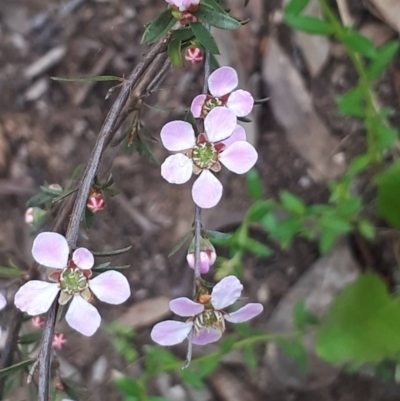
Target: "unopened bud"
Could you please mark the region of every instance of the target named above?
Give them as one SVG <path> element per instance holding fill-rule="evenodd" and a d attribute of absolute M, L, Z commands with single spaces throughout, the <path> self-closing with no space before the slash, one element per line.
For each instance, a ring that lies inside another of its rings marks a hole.
<path fill-rule="evenodd" d="M 91 189 L 86 206 L 93 214 L 101 211 L 105 208 L 105 204 L 101 191 L 93 189 Z"/>
<path fill-rule="evenodd" d="M 62 192 L 62 188 L 59 184 L 55 183 L 51 184 L 48 187 L 48 188 L 53 190 L 56 191 Z"/>
<path fill-rule="evenodd" d="M 217 255 L 214 247 L 208 238 L 200 237 L 200 273 L 204 274 L 208 273 L 209 269 L 215 262 Z M 190 267 L 193 269 L 195 268 L 195 240 L 194 237 L 189 248 L 187 256 L 187 261 Z"/>
<path fill-rule="evenodd" d="M 203 59 L 203 52 L 200 48 L 196 47 L 190 47 L 192 48 L 188 48 L 185 53 L 185 59 L 195 65 L 196 64 L 200 63 Z"/>
<path fill-rule="evenodd" d="M 31 226 L 33 226 L 35 222 L 39 221 L 39 219 L 42 219 L 47 212 L 37 207 L 31 207 L 27 209 L 25 213 L 25 223 Z"/>
<path fill-rule="evenodd" d="M 45 322 L 44 319 L 39 316 L 33 316 L 31 320 L 32 325 L 37 328 L 41 328 L 43 327 Z"/>
<path fill-rule="evenodd" d="M 56 333 L 53 338 L 52 345 L 51 347 L 54 349 L 62 349 L 64 345 L 67 341 L 63 333 Z"/>

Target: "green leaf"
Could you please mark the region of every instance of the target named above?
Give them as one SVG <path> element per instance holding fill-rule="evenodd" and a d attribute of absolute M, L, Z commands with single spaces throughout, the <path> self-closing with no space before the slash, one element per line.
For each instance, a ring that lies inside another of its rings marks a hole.
<path fill-rule="evenodd" d="M 247 188 L 249 193 L 252 200 L 255 201 L 261 200 L 262 198 L 263 187 L 262 184 L 259 174 L 256 169 L 252 169 L 246 174 Z"/>
<path fill-rule="evenodd" d="M 204 230 L 205 233 L 209 239 L 214 240 L 229 240 L 232 236 L 232 234 L 230 233 L 225 233 L 217 231 L 209 230 Z"/>
<path fill-rule="evenodd" d="M 262 244 L 261 243 L 250 238 L 246 238 L 242 245 L 246 251 L 247 251 L 259 257 L 268 257 L 272 255 L 273 254 L 272 250 L 268 247 Z"/>
<path fill-rule="evenodd" d="M 185 369 L 181 371 L 181 376 L 184 381 L 188 384 L 195 389 L 200 390 L 202 390 L 205 386 L 205 384 L 203 380 L 197 374 L 193 372 L 189 369 Z"/>
<path fill-rule="evenodd" d="M 280 347 L 283 351 L 285 355 L 294 360 L 300 373 L 304 375 L 308 372 L 308 360 L 307 353 L 303 345 L 299 342 L 292 342 L 282 338 L 279 338 L 276 342 Z"/>
<path fill-rule="evenodd" d="M 338 234 L 344 234 L 349 232 L 352 231 L 352 225 L 347 221 L 336 216 L 331 216 L 333 217 L 325 217 L 321 220 L 320 225 L 321 223 L 321 227 L 328 229 Z"/>
<path fill-rule="evenodd" d="M 194 36 L 194 35 L 191 29 L 188 27 L 189 28 L 178 29 L 180 30 L 175 30 L 171 33 L 173 33 L 173 38 L 176 39 L 177 39 L 183 42 L 187 41 L 193 38 Z"/>
<path fill-rule="evenodd" d="M 343 218 L 345 219 L 349 219 L 353 217 L 359 213 L 361 211 L 362 207 L 362 199 L 358 197 L 352 197 L 339 202 L 337 206 L 337 214 Z"/>
<path fill-rule="evenodd" d="M 349 32 L 344 39 L 344 43 L 354 52 L 359 53 L 368 58 L 373 59 L 377 57 L 377 51 L 374 45 L 371 40 L 360 34 L 355 32 Z"/>
<path fill-rule="evenodd" d="M 18 372 L 17 371 L 29 366 L 33 363 L 33 360 L 27 360 L 23 361 L 8 367 L 0 370 L 0 378 L 7 376 L 16 372 Z"/>
<path fill-rule="evenodd" d="M 141 396 L 142 392 L 141 386 L 136 382 L 129 378 L 130 377 L 124 376 L 126 377 L 115 379 L 114 378 L 114 382 L 117 388 L 126 395 L 130 396 L 139 397 Z"/>
<path fill-rule="evenodd" d="M 219 50 L 217 45 L 209 30 L 201 23 L 190 23 L 190 26 L 195 36 L 202 46 L 207 49 L 213 54 L 219 54 Z"/>
<path fill-rule="evenodd" d="M 18 341 L 19 344 L 31 344 L 37 342 L 41 339 L 42 335 L 42 332 L 40 331 L 37 331 L 33 332 L 25 334 L 19 336 Z"/>
<path fill-rule="evenodd" d="M 192 230 L 188 232 L 178 241 L 178 242 L 174 247 L 170 253 L 169 252 L 168 257 L 170 257 L 174 255 L 185 243 L 189 238 L 192 234 L 193 236 L 193 232 Z"/>
<path fill-rule="evenodd" d="M 123 82 L 124 80 L 125 79 L 117 76 L 88 76 L 86 77 L 73 77 L 69 78 L 59 77 L 51 77 L 51 79 L 55 81 L 74 82 L 93 82 L 114 81 L 118 81 Z"/>
<path fill-rule="evenodd" d="M 211 52 L 210 55 L 210 66 L 212 71 L 216 70 L 216 69 L 220 68 L 220 65 L 216 57 Z"/>
<path fill-rule="evenodd" d="M 337 101 L 339 114 L 359 118 L 363 118 L 366 112 L 364 105 L 364 93 L 362 89 L 358 87 L 352 89 L 344 95 L 337 98 Z"/>
<path fill-rule="evenodd" d="M 295 214 L 300 215 L 305 215 L 306 213 L 306 208 L 304 204 L 301 199 L 290 193 L 286 191 L 281 191 L 279 195 L 280 200 L 284 209 Z"/>
<path fill-rule="evenodd" d="M 373 127 L 375 134 L 377 146 L 379 150 L 383 151 L 392 147 L 395 146 L 398 138 L 398 130 L 393 128 L 389 127 L 382 123 L 380 123 Z"/>
<path fill-rule="evenodd" d="M 151 162 L 158 165 L 159 164 L 157 160 L 151 151 L 145 143 L 141 138 L 138 134 L 134 136 L 134 139 L 132 144 L 133 148 L 139 155 L 143 156 L 149 160 Z M 141 131 L 145 130 L 142 126 Z"/>
<path fill-rule="evenodd" d="M 378 276 L 369 273 L 359 277 L 356 282 L 349 285 L 336 299 L 330 308 L 326 318 L 318 333 L 316 349 L 319 356 L 328 362 L 338 364 L 355 362 L 359 364 L 377 363 L 387 359 L 392 359 L 400 353 L 400 303 L 390 297 L 385 284 Z"/>
<path fill-rule="evenodd" d="M 393 41 L 389 42 L 377 50 L 377 54 L 375 59 L 369 65 L 367 73 L 368 77 L 371 81 L 379 78 L 396 56 L 399 53 L 400 43 L 397 39 Z"/>
<path fill-rule="evenodd" d="M 97 252 L 93 251 L 91 252 L 94 256 L 101 257 L 105 257 L 119 255 L 128 252 L 132 247 L 133 246 L 129 246 L 127 247 L 112 251 Z"/>
<path fill-rule="evenodd" d="M 254 370 L 255 369 L 258 367 L 258 360 L 257 355 L 253 347 L 251 346 L 246 346 L 243 351 L 243 353 L 245 365 L 249 368 Z"/>
<path fill-rule="evenodd" d="M 326 36 L 330 35 L 334 33 L 334 28 L 327 22 L 318 18 L 307 16 L 303 16 L 291 14 L 284 14 L 284 21 L 290 28 L 314 35 L 321 35 Z"/>
<path fill-rule="evenodd" d="M 251 222 L 258 222 L 262 219 L 263 219 L 266 214 L 270 212 L 273 204 L 270 200 L 266 200 L 268 201 L 259 201 L 253 204 L 248 211 L 246 215 L 246 221 Z"/>
<path fill-rule="evenodd" d="M 19 277 L 25 274 L 25 272 L 21 271 L 21 270 L 10 267 L 8 267 L 0 266 L 0 278 L 12 278 Z"/>
<path fill-rule="evenodd" d="M 300 219 L 297 215 L 293 217 L 279 222 L 277 222 L 274 228 L 271 223 L 272 219 L 270 217 L 269 219 L 263 218 L 261 224 L 266 228 L 269 233 L 270 237 L 279 241 L 282 248 L 287 249 L 290 245 L 295 235 L 302 231 L 302 224 Z M 265 224 L 268 223 L 268 226 Z M 268 231 L 268 227 L 270 228 Z"/>
<path fill-rule="evenodd" d="M 377 203 L 378 215 L 393 227 L 400 231 L 400 160 L 397 160 L 394 164 L 376 178 L 377 184 Z"/>
<path fill-rule="evenodd" d="M 317 316 L 307 310 L 305 304 L 305 300 L 303 299 L 299 299 L 296 303 L 293 309 L 293 319 L 295 327 L 299 330 L 303 330 L 306 325 L 309 324 L 317 324 L 318 320 Z"/>
<path fill-rule="evenodd" d="M 307 6 L 310 1 L 311 0 L 291 0 L 287 5 L 284 10 L 285 14 L 290 14 L 297 15 L 301 13 Z"/>
<path fill-rule="evenodd" d="M 225 12 L 224 8 L 220 5 L 218 1 L 212 0 L 203 0 L 201 1 L 202 5 L 206 4 L 210 7 L 214 9 L 219 12 L 223 13 Z"/>
<path fill-rule="evenodd" d="M 211 357 L 211 355 L 206 359 L 196 364 L 196 370 L 199 377 L 203 379 L 208 377 L 219 367 L 220 361 L 220 355 L 217 354 Z"/>
<path fill-rule="evenodd" d="M 225 11 L 217 10 L 208 4 L 203 2 L 199 10 L 193 13 L 201 22 L 207 23 L 217 28 L 224 29 L 237 29 L 241 27 L 240 22 L 230 16 Z"/>
<path fill-rule="evenodd" d="M 353 159 L 348 168 L 347 175 L 351 176 L 349 177 L 354 177 L 359 174 L 366 170 L 370 165 L 371 163 L 371 159 L 369 154 L 365 154 L 359 156 L 354 159 Z"/>
<path fill-rule="evenodd" d="M 336 231 L 328 229 L 324 229 L 319 240 L 319 250 L 320 254 L 324 254 L 332 248 L 336 242 L 337 238 L 341 235 Z"/>
<path fill-rule="evenodd" d="M 168 351 L 159 347 L 151 346 L 146 346 L 145 350 L 146 354 L 146 372 L 149 376 L 153 376 L 159 373 L 164 371 L 164 368 L 171 364 L 176 364 L 179 360 Z"/>
<path fill-rule="evenodd" d="M 114 266 L 110 266 L 110 263 L 108 262 L 103 264 L 102 264 L 92 268 L 93 271 L 98 272 L 102 272 L 110 270 L 120 271 L 128 269 L 130 267 L 129 263 L 128 265 Z"/>
<path fill-rule="evenodd" d="M 226 354 L 232 351 L 234 346 L 236 342 L 235 338 L 232 336 L 227 336 L 229 337 L 225 337 L 220 344 L 220 350 L 222 354 Z"/>
<path fill-rule="evenodd" d="M 142 42 L 150 44 L 155 42 L 167 33 L 173 26 L 178 20 L 171 14 L 171 10 L 167 9 L 153 20 L 147 24 L 145 31 L 142 38 Z"/>
<path fill-rule="evenodd" d="M 179 68 L 183 67 L 184 64 L 182 59 L 181 46 L 182 42 L 178 39 L 173 39 L 168 45 L 168 56 L 173 66 Z"/>
<path fill-rule="evenodd" d="M 374 226 L 370 221 L 363 219 L 358 222 L 358 229 L 360 233 L 364 238 L 368 240 L 372 240 L 376 238 L 376 231 Z"/>

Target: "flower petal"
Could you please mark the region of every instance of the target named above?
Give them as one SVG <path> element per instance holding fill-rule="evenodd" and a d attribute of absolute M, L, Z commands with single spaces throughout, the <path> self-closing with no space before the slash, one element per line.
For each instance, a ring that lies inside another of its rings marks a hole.
<path fill-rule="evenodd" d="M 195 119 L 196 118 L 200 118 L 202 110 L 203 105 L 207 97 L 206 95 L 202 94 L 203 95 L 199 95 L 194 98 L 191 105 L 191 111 Z"/>
<path fill-rule="evenodd" d="M 38 235 L 33 242 L 32 253 L 34 259 L 40 264 L 47 267 L 62 269 L 66 267 L 67 265 L 69 253 L 69 247 L 65 238 L 60 234 L 53 232 L 43 232 Z"/>
<path fill-rule="evenodd" d="M 248 172 L 255 164 L 258 158 L 257 152 L 253 146 L 247 142 L 243 141 L 237 141 L 230 145 L 226 150 L 221 153 L 219 157 L 219 161 L 227 168 L 231 171 L 237 174 L 242 174 Z"/>
<path fill-rule="evenodd" d="M 216 310 L 220 310 L 232 304 L 237 301 L 240 296 L 243 289 L 243 286 L 237 277 L 232 275 L 224 278 L 217 284 L 214 287 L 211 294 L 211 302 L 213 306 Z"/>
<path fill-rule="evenodd" d="M 74 296 L 66 315 L 66 320 L 69 325 L 74 329 L 82 334 L 86 336 L 92 336 L 96 332 L 100 325 L 101 321 L 101 317 L 97 309 L 91 304 L 85 301 L 79 294 Z"/>
<path fill-rule="evenodd" d="M 185 297 L 181 297 L 170 301 L 169 306 L 172 312 L 180 316 L 185 317 L 194 316 L 204 311 L 204 305 L 200 304 L 189 299 Z"/>
<path fill-rule="evenodd" d="M 223 141 L 223 144 L 227 147 L 231 146 L 234 142 L 241 141 L 246 141 L 246 133 L 243 127 L 239 125 L 236 125 L 236 127 L 233 132 L 232 135 Z"/>
<path fill-rule="evenodd" d="M 93 254 L 87 249 L 82 247 L 78 248 L 73 252 L 72 259 L 76 266 L 83 270 L 88 270 L 92 268 L 94 264 L 94 258 Z"/>
<path fill-rule="evenodd" d="M 243 117 L 248 115 L 252 111 L 254 104 L 254 99 L 251 94 L 247 91 L 241 90 L 237 90 L 233 92 L 229 96 L 226 106 L 234 112 L 237 117 Z"/>
<path fill-rule="evenodd" d="M 209 329 L 203 329 L 198 335 L 194 335 L 192 340 L 194 344 L 201 345 L 205 345 L 214 342 L 218 341 L 221 337 L 223 332 L 219 331 L 221 330 L 208 328 Z"/>
<path fill-rule="evenodd" d="M 233 68 L 228 66 L 224 66 L 214 71 L 210 76 L 208 80 L 208 84 L 210 93 L 215 97 L 220 97 L 225 95 L 233 91 L 238 85 L 238 77 L 237 73 Z"/>
<path fill-rule="evenodd" d="M 219 201 L 222 197 L 223 187 L 219 180 L 208 170 L 204 170 L 197 179 L 194 184 L 192 188 L 192 197 L 194 201 L 199 207 L 204 208 L 211 208 L 215 206 Z"/>
<path fill-rule="evenodd" d="M 5 297 L 1 294 L 0 295 L 0 310 L 4 309 L 7 303 L 7 301 Z"/>
<path fill-rule="evenodd" d="M 181 151 L 193 148 L 195 145 L 195 134 L 192 125 L 188 122 L 176 120 L 165 124 L 161 130 L 160 136 L 164 147 L 170 151 Z"/>
<path fill-rule="evenodd" d="M 233 323 L 238 323 L 245 322 L 251 319 L 260 314 L 263 310 L 263 305 L 259 303 L 250 303 L 236 311 L 226 315 L 224 315 L 225 320 L 226 320 Z"/>
<path fill-rule="evenodd" d="M 121 273 L 116 271 L 110 270 L 102 273 L 93 279 L 89 280 L 89 287 L 93 292 L 99 300 L 111 304 L 120 304 L 126 301 L 130 297 L 131 293 L 129 284 L 127 278 Z"/>
<path fill-rule="evenodd" d="M 42 314 L 48 311 L 59 291 L 59 287 L 57 283 L 49 283 L 38 280 L 30 280 L 20 288 L 15 295 L 15 305 L 22 311 L 34 316 Z"/>
<path fill-rule="evenodd" d="M 216 257 L 216 254 L 214 253 L 209 256 L 206 251 L 201 251 L 200 254 L 200 273 L 202 274 L 206 274 L 215 261 Z M 191 254 L 187 254 L 187 261 L 189 265 L 193 270 L 195 266 L 195 258 L 194 253 L 189 253 Z"/>
<path fill-rule="evenodd" d="M 185 340 L 185 339 L 189 334 L 193 326 L 193 322 L 185 322 L 171 321 L 172 320 L 158 323 L 153 328 L 151 332 L 151 337 L 153 341 L 161 345 L 165 346 L 169 346 L 177 344 Z"/>
<path fill-rule="evenodd" d="M 236 116 L 233 111 L 225 107 L 216 107 L 210 111 L 205 118 L 204 123 L 205 130 L 207 137 L 210 142 L 218 142 L 223 140 L 227 138 L 232 134 L 235 129 L 237 124 L 237 120 Z"/>
<path fill-rule="evenodd" d="M 187 182 L 190 178 L 192 174 L 193 170 L 193 163 L 191 159 L 182 154 L 176 154 L 168 157 L 161 166 L 161 174 L 164 179 L 170 183 L 175 184 L 182 184 Z"/>

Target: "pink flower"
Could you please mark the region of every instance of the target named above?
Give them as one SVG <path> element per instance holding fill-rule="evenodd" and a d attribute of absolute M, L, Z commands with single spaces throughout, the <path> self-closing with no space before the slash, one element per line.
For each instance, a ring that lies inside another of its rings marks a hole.
<path fill-rule="evenodd" d="M 200 63 L 203 59 L 203 53 L 201 49 L 197 47 L 191 47 L 187 49 L 185 53 L 185 59 L 195 65 L 196 64 Z"/>
<path fill-rule="evenodd" d="M 44 319 L 39 316 L 34 316 L 31 320 L 32 325 L 37 328 L 43 328 L 45 322 Z"/>
<path fill-rule="evenodd" d="M 183 12 L 182 11 L 190 10 L 197 7 L 199 5 L 200 1 L 201 0 L 166 0 L 167 3 L 170 4 L 171 7 L 176 7 L 179 11 Z"/>
<path fill-rule="evenodd" d="M 91 189 L 87 203 L 87 207 L 93 214 L 101 211 L 105 208 L 105 204 L 101 191 Z"/>
<path fill-rule="evenodd" d="M 191 106 L 191 112 L 195 118 L 205 117 L 214 107 L 223 106 L 227 107 L 236 117 L 243 117 L 249 114 L 252 110 L 254 104 L 254 100 L 252 96 L 249 92 L 242 90 L 234 90 L 238 85 L 238 76 L 235 70 L 231 67 L 225 66 L 214 71 L 210 76 L 208 80 L 208 85 L 211 96 L 202 94 L 195 97 Z"/>
<path fill-rule="evenodd" d="M 223 189 L 222 184 L 210 171 L 218 172 L 221 168 L 221 163 L 231 171 L 237 174 L 244 174 L 253 167 L 258 157 L 257 153 L 253 146 L 244 140 L 235 140 L 241 137 L 245 137 L 244 129 L 236 124 L 236 118 L 227 108 L 217 107 L 206 116 L 204 121 L 205 133 L 200 135 L 196 138 L 192 125 L 183 121 L 173 121 L 168 123 L 162 128 L 160 136 L 163 144 L 168 150 L 182 152 L 168 157 L 161 166 L 161 176 L 170 183 L 183 184 L 189 180 L 193 172 L 199 175 L 192 188 L 192 198 L 197 205 L 202 208 L 210 208 L 215 206 L 221 198 Z M 236 138 L 227 142 L 222 142 L 232 135 Z"/>
<path fill-rule="evenodd" d="M 180 316 L 189 318 L 186 322 L 172 321 L 167 321 L 156 324 L 151 331 L 151 337 L 154 342 L 164 346 L 169 346 L 177 344 L 181 342 L 193 331 L 193 344 L 204 345 L 213 342 L 218 341 L 225 329 L 225 320 L 234 323 L 239 323 L 247 321 L 260 314 L 263 310 L 263 306 L 258 303 L 250 303 L 232 313 L 228 313 L 222 310 L 231 305 L 239 299 L 243 287 L 239 280 L 234 276 L 227 276 L 214 286 L 211 295 L 201 295 L 198 303 L 183 297 L 172 300 L 169 305 L 172 312 Z"/>
<path fill-rule="evenodd" d="M 111 304 L 121 304 L 131 295 L 128 281 L 122 274 L 116 271 L 107 271 L 90 280 L 92 273 L 91 269 L 94 264 L 94 256 L 85 248 L 78 248 L 73 252 L 71 261 L 69 258 L 69 248 L 66 240 L 60 233 L 46 232 L 40 234 L 35 238 L 32 250 L 33 257 L 39 264 L 56 269 L 58 269 L 49 276 L 56 281 L 56 284 L 38 280 L 32 280 L 23 285 L 17 292 L 15 296 L 15 305 L 21 310 L 33 316 L 47 312 L 56 297 L 60 295 L 58 302 L 63 305 L 72 300 L 66 315 L 66 320 L 72 328 L 87 336 L 93 335 L 100 325 L 101 318 L 96 308 L 91 304 L 92 298 L 92 292 L 101 301 Z"/>
<path fill-rule="evenodd" d="M 51 347 L 54 349 L 58 349 L 59 350 L 63 348 L 64 344 L 68 343 L 63 333 L 55 333 L 55 335 L 54 335 Z"/>

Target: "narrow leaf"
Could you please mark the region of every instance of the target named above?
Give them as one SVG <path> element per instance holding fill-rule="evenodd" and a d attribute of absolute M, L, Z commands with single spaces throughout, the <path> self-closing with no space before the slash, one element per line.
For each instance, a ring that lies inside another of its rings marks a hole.
<path fill-rule="evenodd" d="M 326 36 L 330 35 L 334 33 L 334 28 L 327 22 L 323 20 L 314 17 L 304 16 L 299 16 L 291 14 L 285 14 L 284 20 L 287 25 L 293 29 L 301 31 L 309 34 Z"/>
<path fill-rule="evenodd" d="M 301 13 L 307 6 L 310 1 L 311 0 L 293 0 L 288 3 L 284 10 L 285 14 L 290 14 L 297 15 Z"/>
<path fill-rule="evenodd" d="M 400 41 L 396 40 L 388 43 L 383 46 L 377 50 L 377 54 L 375 59 L 371 63 L 368 68 L 367 74 L 370 80 L 374 80 L 380 77 L 394 59 L 397 54 L 398 54 L 400 46 Z"/>
<path fill-rule="evenodd" d="M 149 44 L 153 43 L 166 34 L 173 26 L 178 20 L 171 14 L 171 10 L 167 9 L 148 24 L 142 38 L 142 42 L 149 43 Z"/>
<path fill-rule="evenodd" d="M 112 251 L 98 252 L 92 252 L 93 255 L 99 257 L 105 257 L 119 255 L 128 252 L 132 247 L 133 246 L 128 246 L 128 247 Z"/>
<path fill-rule="evenodd" d="M 219 54 L 219 50 L 217 45 L 209 30 L 201 23 L 190 23 L 190 26 L 194 34 L 200 43 L 213 54 Z"/>
<path fill-rule="evenodd" d="M 179 241 L 174 247 L 170 253 L 169 252 L 168 257 L 170 257 L 174 255 L 184 244 L 193 233 L 192 234 L 192 230 L 188 232 L 179 240 Z"/>
<path fill-rule="evenodd" d="M 26 367 L 27 367 L 33 363 L 33 360 L 26 360 L 21 362 L 20 362 L 11 366 L 0 370 L 0 378 L 7 376 L 13 373 Z"/>
<path fill-rule="evenodd" d="M 168 56 L 173 66 L 179 68 L 183 67 L 184 64 L 182 58 L 181 50 L 181 46 L 182 42 L 178 39 L 173 39 L 168 45 Z"/>
<path fill-rule="evenodd" d="M 355 52 L 359 53 L 368 58 L 373 59 L 377 57 L 377 52 L 375 47 L 371 40 L 360 34 L 355 32 L 351 32 L 345 37 L 344 42 L 349 48 Z"/>
<path fill-rule="evenodd" d="M 235 19 L 230 16 L 225 12 L 218 11 L 216 10 L 208 4 L 202 3 L 201 7 L 194 14 L 201 22 L 207 23 L 217 28 L 224 29 L 237 29 L 241 27 L 241 23 Z"/>
<path fill-rule="evenodd" d="M 125 79 L 117 76 L 89 76 L 87 77 L 73 77 L 69 78 L 63 77 L 51 77 L 51 79 L 55 81 L 74 82 L 92 82 L 113 81 L 118 81 L 123 82 L 124 80 Z"/>

